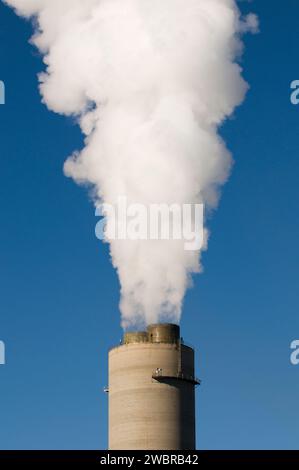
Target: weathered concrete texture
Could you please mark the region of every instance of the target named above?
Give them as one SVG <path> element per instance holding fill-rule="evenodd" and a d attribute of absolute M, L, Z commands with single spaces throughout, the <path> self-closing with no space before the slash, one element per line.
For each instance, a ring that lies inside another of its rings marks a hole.
<path fill-rule="evenodd" d="M 181 344 L 179 340 L 175 342 L 150 342 L 150 335 L 149 342 L 143 342 L 131 342 L 112 349 L 109 354 L 109 450 L 190 450 L 195 449 L 195 407 L 194 384 L 187 380 L 183 380 L 179 377 L 194 377 L 194 353 L 193 349 Z M 163 333 L 154 332 L 155 338 L 168 336 L 173 339 L 171 331 L 167 333 L 164 328 Z"/>

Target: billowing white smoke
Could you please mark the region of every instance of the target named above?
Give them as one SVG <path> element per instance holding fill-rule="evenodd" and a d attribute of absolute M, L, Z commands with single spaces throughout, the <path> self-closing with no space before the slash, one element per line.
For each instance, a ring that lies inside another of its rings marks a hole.
<path fill-rule="evenodd" d="M 85 148 L 68 159 L 65 165 L 65 173 L 80 183 L 92 184 L 95 202 L 103 201 L 116 204 L 119 196 L 125 196 L 129 202 L 144 203 L 190 203 L 203 202 L 207 209 L 217 206 L 220 186 L 227 180 L 231 166 L 231 157 L 217 132 L 219 126 L 243 100 L 248 86 L 241 77 L 242 70 L 236 62 L 242 51 L 241 34 L 249 30 L 257 30 L 257 19 L 253 14 L 241 19 L 235 0 L 5 0 L 21 15 L 35 18 L 36 31 L 33 41 L 44 55 L 46 72 L 40 75 L 40 88 L 45 104 L 52 110 L 61 114 L 78 116 L 82 130 L 86 136 Z M 113 265 L 117 268 L 121 286 L 121 309 L 123 326 L 166 319 L 179 322 L 182 303 L 191 273 L 200 271 L 200 251 L 184 251 L 183 241 L 115 241 L 110 242 Z"/>

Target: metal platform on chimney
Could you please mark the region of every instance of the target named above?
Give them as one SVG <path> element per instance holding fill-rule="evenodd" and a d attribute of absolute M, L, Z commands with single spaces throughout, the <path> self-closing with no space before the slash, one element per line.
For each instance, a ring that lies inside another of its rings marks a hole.
<path fill-rule="evenodd" d="M 175 375 L 164 374 L 162 370 L 158 369 L 152 374 L 152 378 L 158 381 L 171 380 L 179 380 L 183 381 L 188 382 L 196 386 L 200 385 L 201 381 L 197 378 L 193 376 L 189 376 L 185 374 L 179 373 Z"/>

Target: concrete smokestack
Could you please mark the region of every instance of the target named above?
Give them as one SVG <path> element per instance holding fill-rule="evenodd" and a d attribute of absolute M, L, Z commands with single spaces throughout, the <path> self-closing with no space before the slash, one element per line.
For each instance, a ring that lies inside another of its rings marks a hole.
<path fill-rule="evenodd" d="M 194 375 L 194 350 L 183 343 L 180 337 L 180 327 L 172 324 L 158 324 L 149 326 L 146 332 L 130 332 L 125 334 L 121 345 L 109 351 L 109 450 L 195 450 L 195 387 L 199 382 Z"/>

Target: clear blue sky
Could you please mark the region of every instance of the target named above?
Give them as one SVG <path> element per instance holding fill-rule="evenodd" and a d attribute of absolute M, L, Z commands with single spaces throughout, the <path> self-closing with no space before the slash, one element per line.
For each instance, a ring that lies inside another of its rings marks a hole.
<path fill-rule="evenodd" d="M 6 342 L 7 364 L 0 367 L 0 449 L 84 449 L 107 447 L 107 398 L 102 391 L 107 382 L 107 351 L 121 336 L 118 307 L 118 279 L 110 264 L 108 250 L 94 236 L 95 217 L 93 207 L 85 191 L 63 175 L 62 166 L 66 156 L 83 144 L 80 131 L 72 121 L 49 112 L 41 103 L 37 88 L 37 74 L 42 68 L 40 56 L 27 42 L 31 34 L 31 26 L 0 4 L 0 79 L 6 83 L 7 104 L 0 107 L 0 209 L 1 219 L 0 242 L 0 339 Z M 197 391 L 198 447 L 206 449 L 299 448 L 299 367 L 290 366 L 289 342 L 299 338 L 299 263 L 299 187 L 298 183 L 299 165 L 298 140 L 299 130 L 299 108 L 289 104 L 290 82 L 299 78 L 299 6 L 297 0 L 280 2 L 257 1 L 239 3 L 243 11 L 255 11 L 260 16 L 261 34 L 247 37 L 243 64 L 251 89 L 245 103 L 221 131 L 236 161 L 232 176 L 225 188 L 219 209 L 209 224 L 212 232 L 208 251 L 204 256 L 205 273 L 194 279 L 194 288 L 187 293 L 182 322 L 183 337 L 195 346 L 197 353 L 197 373 L 202 379 L 202 385 Z"/>

